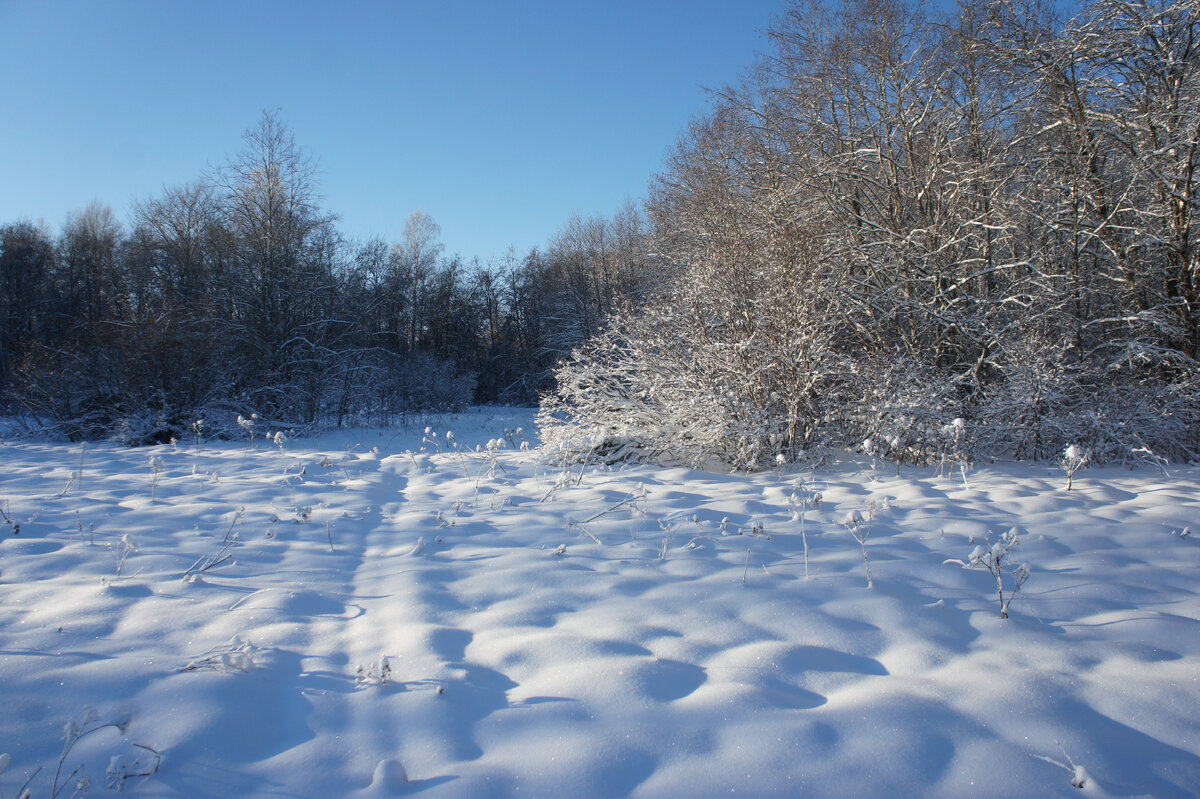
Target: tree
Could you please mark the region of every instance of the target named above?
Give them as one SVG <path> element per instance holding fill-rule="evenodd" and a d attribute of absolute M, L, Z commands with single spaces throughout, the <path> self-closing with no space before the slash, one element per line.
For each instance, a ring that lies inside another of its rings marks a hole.
<path fill-rule="evenodd" d="M 331 271 L 339 241 L 333 227 L 334 217 L 321 211 L 317 203 L 316 170 L 311 157 L 296 145 L 293 136 L 274 114 L 264 111 L 257 126 L 244 134 L 245 148 L 216 175 L 223 221 L 233 237 L 237 251 L 235 282 L 240 288 L 232 313 L 237 347 L 249 368 L 241 388 L 266 412 L 311 419 L 318 413 L 320 364 L 334 329 L 350 323 L 329 318 L 336 284 Z"/>
<path fill-rule="evenodd" d="M 18 367 L 35 344 L 42 342 L 50 334 L 47 315 L 53 276 L 56 268 L 54 245 L 48 232 L 27 222 L 19 222 L 0 227 L 0 397 L 12 388 Z"/>
<path fill-rule="evenodd" d="M 430 214 L 423 211 L 415 211 L 406 220 L 401 241 L 396 243 L 393 249 L 401 284 L 407 287 L 409 299 L 408 306 L 408 328 L 407 351 L 411 353 L 421 347 L 426 331 L 427 300 L 426 295 L 439 258 L 444 248 L 440 241 L 441 230 Z"/>

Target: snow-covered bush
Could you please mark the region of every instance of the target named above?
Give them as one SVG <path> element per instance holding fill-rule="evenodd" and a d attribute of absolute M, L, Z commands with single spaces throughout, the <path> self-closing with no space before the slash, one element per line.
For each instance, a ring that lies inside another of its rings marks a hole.
<path fill-rule="evenodd" d="M 387 424 L 396 418 L 423 411 L 452 412 L 460 410 L 471 401 L 476 383 L 476 374 L 460 367 L 454 360 L 429 353 L 418 352 L 410 356 L 381 354 L 376 365 L 378 376 L 372 381 L 370 401 L 381 421 Z"/>
<path fill-rule="evenodd" d="M 854 394 L 854 371 L 832 344 L 845 325 L 836 297 L 819 292 L 820 266 L 801 257 L 786 266 L 764 258 L 699 264 L 676 286 L 636 313 L 626 313 L 557 368 L 557 392 L 544 398 L 538 418 L 546 453 L 552 460 L 598 459 L 606 462 L 629 459 L 705 467 L 719 463 L 738 469 L 757 470 L 775 465 L 780 454 L 789 463 L 826 444 L 832 422 Z M 769 284 L 770 292 L 754 288 Z"/>

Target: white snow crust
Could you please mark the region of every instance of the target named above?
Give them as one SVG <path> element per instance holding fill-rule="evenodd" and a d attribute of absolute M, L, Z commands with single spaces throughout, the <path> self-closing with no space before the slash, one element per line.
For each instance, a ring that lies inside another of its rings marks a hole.
<path fill-rule="evenodd" d="M 66 724 L 92 707 L 107 727 L 80 738 L 63 763 L 90 773 L 90 795 L 110 795 L 104 771 L 135 774 L 160 753 L 153 775 L 123 777 L 124 792 L 157 797 L 718 797 L 1196 796 L 1200 781 L 1200 537 L 1178 534 L 1200 524 L 1200 467 L 1081 470 L 1068 493 L 1058 465 L 998 464 L 940 477 L 933 469 L 879 467 L 877 481 L 861 453 L 814 471 L 734 475 L 654 467 L 554 469 L 538 461 L 529 411 L 485 409 L 428 422 L 437 444 L 422 429 L 344 431 L 282 441 L 189 442 L 140 450 L 102 444 L 81 445 L 12 437 L 0 443 L 0 505 L 21 529 L 0 521 L 0 780 L 0 796 L 14 796 L 27 779 L 33 797 L 49 796 Z M 1013 527 L 1021 534 L 1016 558 L 1032 570 L 1002 621 L 992 575 L 957 564 Z M 806 580 L 800 522 L 789 500 L 799 479 L 823 498 L 804 513 L 811 576 Z M 871 529 L 862 548 L 843 522 L 855 516 Z M 865 547 L 875 587 L 863 578 Z M 163 465 L 154 491 L 151 457 Z"/>

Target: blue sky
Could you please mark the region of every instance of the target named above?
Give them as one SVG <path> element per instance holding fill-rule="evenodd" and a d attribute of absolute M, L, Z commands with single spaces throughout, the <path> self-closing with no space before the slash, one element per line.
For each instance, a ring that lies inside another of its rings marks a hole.
<path fill-rule="evenodd" d="M 398 238 L 409 213 L 424 209 L 441 225 L 447 252 L 486 260 L 513 245 L 520 254 L 547 241 L 572 213 L 609 214 L 627 199 L 637 200 L 690 117 L 704 108 L 705 89 L 735 80 L 764 45 L 761 32 L 785 0 L 496 0 L 405 0 L 374 2 L 92 0 L 88 2 L 0 0 L 0 223 L 43 220 L 56 230 L 70 211 L 98 198 L 127 220 L 131 200 L 157 195 L 162 187 L 192 180 L 239 150 L 241 132 L 256 123 L 261 109 L 277 109 L 301 145 L 319 159 L 324 208 L 341 215 L 341 229 L 349 236 Z"/>

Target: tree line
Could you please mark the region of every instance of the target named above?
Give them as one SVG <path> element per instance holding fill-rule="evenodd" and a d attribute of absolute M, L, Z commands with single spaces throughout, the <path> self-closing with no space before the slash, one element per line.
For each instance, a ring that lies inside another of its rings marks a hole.
<path fill-rule="evenodd" d="M 596 332 L 616 303 L 637 293 L 647 272 L 643 213 L 631 204 L 609 218 L 571 219 L 546 247 L 480 264 L 445 255 L 437 223 L 425 212 L 411 214 L 398 241 L 349 241 L 339 233 L 336 217 L 320 206 L 314 163 L 275 114 L 264 113 L 229 163 L 196 180 L 135 204 L 128 228 L 98 201 L 71 214 L 58 234 L 24 220 L 0 226 L 0 391 L 4 406 L 74 438 L 112 437 L 135 444 L 179 437 L 201 418 L 211 431 L 235 430 L 235 417 L 256 415 L 277 425 L 386 423 L 413 411 L 450 409 L 472 402 L 533 403 L 551 384 L 553 367 L 561 356 Z"/>
<path fill-rule="evenodd" d="M 741 82 L 720 92 L 711 109 L 693 123 L 650 190 L 648 248 L 667 280 L 652 299 L 621 313 L 557 372 L 557 392 L 543 407 L 544 438 L 565 457 L 644 458 L 704 465 L 715 460 L 749 470 L 815 456 L 830 446 L 856 448 L 910 463 L 989 456 L 1047 458 L 1073 444 L 1094 460 L 1197 459 L 1200 448 L 1200 8 L 1199 0 L 1089 0 L 1071 7 L 1035 0 L 964 0 L 950 13 L 937 4 L 896 0 L 797 0 L 771 25 L 768 50 Z"/>

